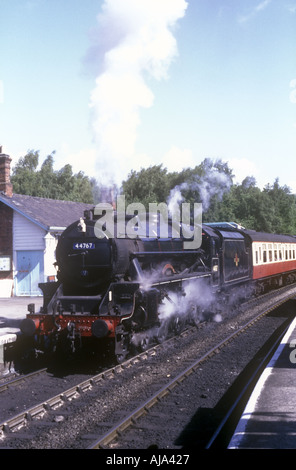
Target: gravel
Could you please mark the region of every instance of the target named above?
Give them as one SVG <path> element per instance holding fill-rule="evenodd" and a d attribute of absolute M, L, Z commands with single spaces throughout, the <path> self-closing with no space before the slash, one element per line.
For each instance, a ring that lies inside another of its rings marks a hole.
<path fill-rule="evenodd" d="M 266 308 L 280 298 L 280 294 L 274 294 L 272 298 L 263 302 L 255 301 L 247 308 L 236 308 L 223 314 L 223 321 L 206 323 L 199 327 L 191 330 L 188 334 L 168 343 L 155 354 L 122 370 L 84 394 L 79 398 L 65 404 L 60 408 L 47 414 L 47 419 L 26 425 L 25 432 L 15 434 L 16 439 L 4 438 L 1 447 L 36 449 L 78 449 L 86 448 L 112 426 L 124 417 L 125 413 L 134 409 L 141 404 L 184 368 L 184 364 L 189 364 L 223 339 L 261 310 Z M 233 341 L 218 354 L 202 364 L 199 370 L 184 381 L 171 395 L 156 406 L 151 415 L 140 419 L 134 427 L 124 433 L 124 438 L 111 444 L 111 449 L 145 449 L 149 448 L 172 449 L 191 447 L 203 448 L 222 416 L 231 398 L 230 391 L 254 357 L 260 355 L 260 350 L 277 328 L 294 315 L 295 303 L 291 300 L 256 323 L 253 327 Z M 11 415 L 35 403 L 42 401 L 46 395 L 53 396 L 58 389 L 67 388 L 65 384 L 69 377 L 51 377 L 51 383 L 40 377 L 32 386 L 1 393 L 1 414 Z M 71 379 L 78 381 L 74 374 Z"/>

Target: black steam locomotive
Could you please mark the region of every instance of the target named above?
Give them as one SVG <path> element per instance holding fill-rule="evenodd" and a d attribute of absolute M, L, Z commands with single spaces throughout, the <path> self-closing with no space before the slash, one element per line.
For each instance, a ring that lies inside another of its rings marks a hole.
<path fill-rule="evenodd" d="M 161 339 L 169 328 L 177 328 L 185 309 L 191 320 L 198 321 L 198 317 L 211 301 L 213 292 L 235 285 L 240 286 L 253 281 L 253 260 L 251 231 L 242 230 L 235 224 L 203 224 L 201 228 L 201 246 L 196 249 L 184 249 L 184 237 L 174 237 L 171 224 L 166 238 L 162 238 L 156 229 L 155 237 L 147 236 L 147 220 L 138 221 L 138 233 L 136 237 L 123 237 L 117 231 L 115 237 L 109 236 L 107 231 L 98 233 L 94 211 L 88 211 L 83 218 L 69 226 L 60 237 L 56 251 L 58 281 L 40 284 L 44 297 L 44 302 L 40 312 L 35 313 L 34 304 L 29 305 L 29 313 L 21 325 L 22 332 L 34 340 L 36 349 L 47 351 L 62 351 L 65 355 L 85 348 L 103 352 L 112 351 L 119 361 L 123 360 L 134 345 L 145 347 L 149 335 Z M 114 226 L 118 229 L 119 223 L 114 212 Z"/>

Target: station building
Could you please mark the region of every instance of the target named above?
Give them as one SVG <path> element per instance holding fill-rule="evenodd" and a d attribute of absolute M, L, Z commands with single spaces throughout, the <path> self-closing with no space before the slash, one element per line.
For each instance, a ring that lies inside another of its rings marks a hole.
<path fill-rule="evenodd" d="M 56 200 L 17 194 L 13 194 L 13 188 L 10 178 L 10 170 L 11 160 L 10 156 L 2 153 L 2 149 L 0 146 L 0 297 L 23 296 L 38 296 L 43 294 L 37 284 L 51 280 L 55 280 L 56 273 L 55 262 L 55 250 L 59 236 L 66 227 L 83 216 L 85 210 L 93 207 L 93 205 L 68 201 Z"/>

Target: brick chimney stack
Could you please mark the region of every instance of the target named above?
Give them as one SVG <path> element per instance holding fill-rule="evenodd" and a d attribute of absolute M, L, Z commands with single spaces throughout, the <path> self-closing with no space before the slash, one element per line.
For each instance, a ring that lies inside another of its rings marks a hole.
<path fill-rule="evenodd" d="M 10 156 L 2 153 L 2 146 L 0 146 L 0 192 L 4 193 L 7 197 L 12 197 L 13 193 L 13 189 L 12 184 L 10 181 L 10 166 L 11 160 Z"/>

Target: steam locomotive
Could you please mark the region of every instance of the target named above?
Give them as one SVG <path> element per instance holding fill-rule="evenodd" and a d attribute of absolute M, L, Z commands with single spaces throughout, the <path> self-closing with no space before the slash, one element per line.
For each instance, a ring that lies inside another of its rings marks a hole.
<path fill-rule="evenodd" d="M 108 352 L 115 355 L 119 362 L 123 360 L 134 346 L 144 348 L 150 335 L 160 341 L 169 328 L 177 328 L 185 306 L 191 320 L 198 321 L 202 311 L 213 301 L 215 293 L 228 292 L 230 288 L 252 287 L 252 291 L 261 292 L 268 288 L 279 286 L 296 281 L 296 238 L 289 236 L 260 233 L 245 229 L 234 223 L 201 224 L 201 245 L 195 249 L 184 249 L 184 236 L 175 237 L 170 223 L 168 235 L 164 239 L 156 229 L 155 237 L 147 236 L 147 220 L 138 220 L 138 235 L 132 238 L 122 237 L 118 231 L 116 237 L 109 236 L 108 232 L 101 232 L 99 238 L 96 230 L 98 218 L 93 210 L 85 213 L 83 218 L 72 224 L 62 233 L 56 248 L 57 282 L 40 283 L 43 294 L 43 307 L 36 314 L 34 303 L 28 306 L 29 312 L 21 324 L 22 334 L 34 341 L 34 347 L 39 350 L 71 354 L 86 348 L 101 354 Z M 115 228 L 119 226 L 116 213 L 114 213 Z M 173 314 L 165 315 L 168 304 Z"/>

